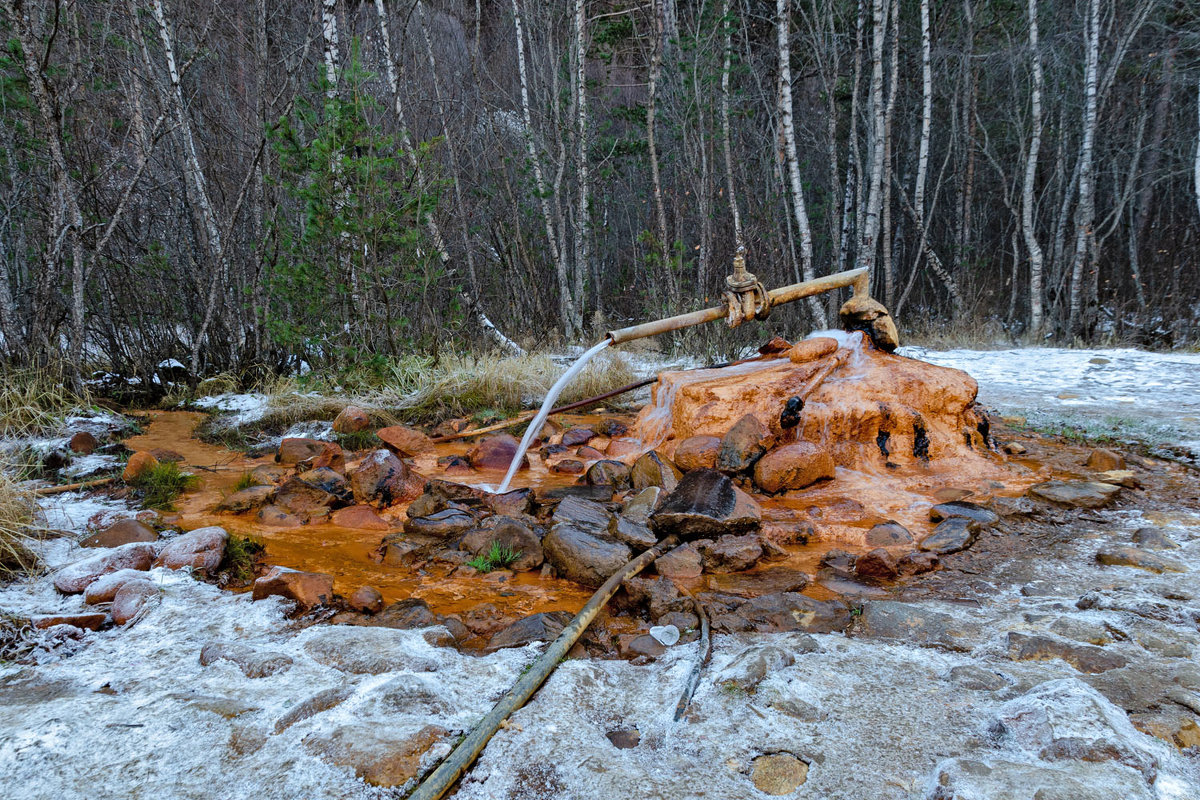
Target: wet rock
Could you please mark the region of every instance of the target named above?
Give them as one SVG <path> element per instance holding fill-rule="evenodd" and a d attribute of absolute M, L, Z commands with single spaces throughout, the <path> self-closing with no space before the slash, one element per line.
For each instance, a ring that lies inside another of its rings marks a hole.
<path fill-rule="evenodd" d="M 603 450 L 591 445 L 586 445 L 578 448 L 575 453 L 578 458 L 586 462 L 590 462 L 605 459 L 605 454 Z M 606 446 L 606 441 L 601 437 L 597 437 L 592 440 L 592 445 L 597 445 Z"/>
<path fill-rule="evenodd" d="M 571 485 L 573 486 L 550 487 L 537 487 L 534 491 L 535 502 L 540 505 L 552 505 L 558 503 L 567 498 L 573 498 L 596 502 L 608 502 L 612 500 L 615 492 L 614 487 L 610 485 Z"/>
<path fill-rule="evenodd" d="M 380 508 L 415 499 L 424 491 L 425 479 L 416 473 L 389 451 L 381 449 L 374 451 L 364 458 L 350 475 L 350 485 L 356 504 L 371 505 Z"/>
<path fill-rule="evenodd" d="M 967 549 L 976 539 L 980 524 L 964 517 L 952 517 L 942 521 L 934 528 L 933 532 L 921 540 L 919 548 L 924 551 L 942 555 L 958 552 Z"/>
<path fill-rule="evenodd" d="M 764 455 L 754 466 L 754 481 L 759 488 L 768 493 L 805 488 L 821 480 L 833 479 L 835 475 L 834 463 L 828 452 L 812 442 L 798 442 L 781 446 Z"/>
<path fill-rule="evenodd" d="M 483 438 L 467 452 L 466 457 L 474 468 L 482 469 L 507 470 L 519 448 L 519 441 L 513 436 L 506 434 L 498 434 Z M 527 459 L 523 458 L 519 469 L 523 470 L 528 468 Z"/>
<path fill-rule="evenodd" d="M 753 414 L 746 414 L 739 419 L 722 438 L 716 461 L 716 470 L 735 473 L 750 470 L 767 451 L 774 440 L 768 427 Z"/>
<path fill-rule="evenodd" d="M 823 554 L 820 561 L 820 567 L 829 569 L 839 573 L 848 574 L 853 571 L 857 556 L 837 548 L 832 548 Z"/>
<path fill-rule="evenodd" d="M 848 609 L 840 603 L 819 601 L 797 593 L 785 592 L 767 595 L 751 600 L 737 607 L 733 615 L 748 624 L 749 629 L 765 632 L 803 631 L 810 633 L 829 633 L 843 630 L 849 625 L 850 617 Z M 716 618 L 713 626 L 718 628 Z"/>
<path fill-rule="evenodd" d="M 624 728 L 615 730 L 607 731 L 606 736 L 616 749 L 632 749 L 638 746 L 641 737 L 639 731 L 635 728 Z"/>
<path fill-rule="evenodd" d="M 1127 566 L 1134 567 L 1157 573 L 1172 572 L 1186 572 L 1187 568 L 1184 564 L 1149 551 L 1135 547 L 1111 545 L 1100 549 L 1096 555 L 1097 563 L 1110 566 Z"/>
<path fill-rule="evenodd" d="M 384 598 L 378 589 L 372 586 L 362 586 L 355 590 L 347 601 L 349 606 L 354 610 L 369 614 L 376 614 L 384 608 Z"/>
<path fill-rule="evenodd" d="M 308 483 L 298 477 L 290 477 L 281 484 L 277 490 L 273 504 L 285 510 L 302 518 L 321 513 L 323 509 L 327 509 L 336 502 L 335 496 L 329 492 L 319 487 Z"/>
<path fill-rule="evenodd" d="M 700 435 L 690 437 L 679 442 L 674 453 L 674 462 L 679 469 L 686 472 L 696 469 L 716 469 L 717 456 L 721 446 L 721 438 L 714 436 Z"/>
<path fill-rule="evenodd" d="M 631 469 L 630 477 L 633 490 L 639 492 L 648 487 L 655 486 L 662 487 L 665 491 L 670 492 L 679 484 L 682 473 L 676 468 L 674 464 L 660 455 L 655 451 L 650 451 L 639 457 L 634 463 Z"/>
<path fill-rule="evenodd" d="M 250 479 L 255 485 L 264 486 L 273 486 L 282 481 L 288 474 L 288 470 L 283 467 L 272 465 L 261 465 L 254 468 L 250 473 Z"/>
<path fill-rule="evenodd" d="M 485 652 L 493 652 L 502 648 L 523 647 L 534 642 L 551 642 L 561 634 L 564 628 L 572 619 L 572 615 L 566 612 L 545 612 L 531 615 L 523 618 L 495 633 L 490 639 Z"/>
<path fill-rule="evenodd" d="M 590 485 L 604 485 L 611 486 L 618 490 L 627 488 L 631 485 L 630 468 L 621 462 L 613 460 L 598 460 L 588 468 L 585 480 Z"/>
<path fill-rule="evenodd" d="M 995 512 L 973 503 L 966 501 L 955 501 L 937 504 L 930 508 L 930 520 L 939 521 L 959 517 L 968 519 L 985 526 L 995 525 L 999 520 L 999 516 Z"/>
<path fill-rule="evenodd" d="M 839 318 L 842 326 L 845 330 L 865 332 L 879 349 L 889 353 L 893 352 L 899 345 L 898 331 L 894 322 L 886 308 L 879 302 L 867 296 L 852 296 L 839 310 Z"/>
<path fill-rule="evenodd" d="M 114 623 L 119 626 L 124 626 L 135 620 L 146 605 L 159 596 L 159 588 L 149 580 L 143 578 L 124 582 L 113 597 L 110 613 Z"/>
<path fill-rule="evenodd" d="M 363 624 L 373 627 L 383 627 L 402 630 L 427 628 L 438 624 L 438 619 L 425 601 L 418 598 L 408 598 L 390 604 L 368 621 Z"/>
<path fill-rule="evenodd" d="M 340 445 L 327 441 L 318 455 L 300 464 L 310 469 L 330 468 L 339 473 L 344 473 L 346 468 L 345 454 Z"/>
<path fill-rule="evenodd" d="M 390 530 L 392 526 L 378 514 L 373 507 L 366 505 L 356 505 L 334 511 L 330 520 L 332 524 L 341 527 L 365 530 L 385 531 Z"/>
<path fill-rule="evenodd" d="M 108 622 L 109 616 L 105 613 L 81 613 L 75 614 L 39 615 L 31 617 L 30 622 L 33 628 L 40 630 L 47 630 L 56 626 L 68 626 L 82 630 L 89 630 L 94 631 L 98 630 Z"/>
<path fill-rule="evenodd" d="M 155 448 L 149 451 L 159 463 L 180 463 L 185 460 L 183 455 L 177 451 L 167 448 Z"/>
<path fill-rule="evenodd" d="M 930 552 L 912 551 L 903 555 L 897 562 L 897 568 L 901 576 L 911 576 L 931 571 L 938 567 L 940 559 L 936 554 Z"/>
<path fill-rule="evenodd" d="M 666 494 L 662 488 L 657 486 L 651 486 L 642 490 L 626 500 L 621 512 L 621 516 L 635 522 L 648 523 L 650 516 L 659 506 Z"/>
<path fill-rule="evenodd" d="M 684 580 L 699 578 L 703 571 L 703 561 L 693 542 L 687 545 L 675 548 L 657 559 L 654 565 L 657 573 L 666 578 Z"/>
<path fill-rule="evenodd" d="M 838 349 L 838 341 L 830 337 L 814 337 L 797 343 L 787 353 L 788 358 L 794 363 L 798 364 L 816 360 L 832 354 Z"/>
<path fill-rule="evenodd" d="M 449 743 L 444 741 L 449 735 L 445 729 L 432 725 L 427 725 L 416 733 L 406 736 L 372 724 L 354 724 L 339 727 L 330 734 L 311 734 L 304 739 L 305 747 L 312 753 L 335 765 L 352 769 L 356 776 L 368 784 L 381 787 L 395 787 L 402 786 L 423 774 L 422 764 L 428 760 L 430 768 L 437 760 L 434 755 L 426 756 L 432 750 L 449 749 Z"/>
<path fill-rule="evenodd" d="M 465 458 L 455 455 L 450 455 L 437 460 L 438 466 L 443 467 L 444 474 L 448 476 L 462 476 L 475 474 L 476 471 Z"/>
<path fill-rule="evenodd" d="M 1038 635 L 1029 635 L 1010 631 L 1007 635 L 1007 648 L 1009 657 L 1013 660 L 1024 661 L 1043 661 L 1060 658 L 1081 672 L 1094 674 L 1125 666 L 1128 662 L 1124 656 L 1096 646 L 1073 643 Z"/>
<path fill-rule="evenodd" d="M 561 444 L 567 447 L 577 447 L 585 444 L 597 436 L 596 432 L 590 428 L 582 427 L 573 427 L 563 432 L 561 442 Z"/>
<path fill-rule="evenodd" d="M 382 563 L 386 566 L 411 566 L 425 559 L 428 555 L 429 548 L 420 543 L 408 539 L 406 533 L 388 535 L 382 542 Z"/>
<path fill-rule="evenodd" d="M 1012 685 L 1013 681 L 1003 674 L 974 664 L 955 666 L 950 670 L 948 676 L 949 680 L 966 689 L 981 691 L 997 691 Z"/>
<path fill-rule="evenodd" d="M 1033 502 L 1027 497 L 1010 497 L 999 496 L 992 498 L 989 505 L 1000 517 L 1021 517 L 1031 515 L 1036 510 Z"/>
<path fill-rule="evenodd" d="M 1135 730 L 1124 712 L 1082 681 L 1070 678 L 1045 682 L 1001 706 L 992 729 L 1015 744 L 1045 761 L 1094 762 L 1115 762 L 1135 769 L 1150 783 L 1156 778 L 1161 744 Z"/>
<path fill-rule="evenodd" d="M 83 547 L 94 547 L 111 548 L 132 543 L 154 542 L 159 538 L 158 533 L 152 528 L 134 519 L 123 519 L 108 527 L 103 531 L 83 539 L 79 544 Z"/>
<path fill-rule="evenodd" d="M 350 675 L 378 675 L 391 672 L 436 672 L 440 666 L 436 658 L 414 653 L 413 634 L 378 624 L 378 616 L 366 618 L 366 624 L 329 626 L 310 636 L 304 645 L 304 649 L 315 662 Z"/>
<path fill-rule="evenodd" d="M 574 459 L 565 459 L 556 463 L 551 466 L 551 471 L 558 474 L 581 475 L 585 472 L 585 467 L 582 461 Z"/>
<path fill-rule="evenodd" d="M 466 430 L 470 427 L 470 421 L 462 418 L 447 420 L 441 422 L 433 429 L 432 434 L 435 437 L 439 437 L 450 436 Z"/>
<path fill-rule="evenodd" d="M 506 516 L 517 516 L 529 513 L 533 510 L 534 491 L 527 488 L 519 488 L 500 494 L 486 494 L 483 499 L 485 507 L 494 514 Z"/>
<path fill-rule="evenodd" d="M 1085 481 L 1048 481 L 1030 487 L 1029 493 L 1041 499 L 1064 506 L 1079 508 L 1100 508 L 1111 502 L 1120 491 L 1120 487 L 1105 483 Z"/>
<path fill-rule="evenodd" d="M 1180 545 L 1160 530 L 1156 528 L 1144 527 L 1135 531 L 1132 537 L 1133 543 L 1140 547 L 1153 550 L 1179 549 Z"/>
<path fill-rule="evenodd" d="M 617 518 L 616 524 L 612 531 L 612 535 L 616 540 L 628 545 L 638 552 L 648 549 L 656 544 L 658 539 L 654 533 L 647 524 L 628 519 L 622 516 Z"/>
<path fill-rule="evenodd" d="M 327 467 L 322 467 L 305 471 L 298 475 L 297 479 L 310 486 L 315 487 L 334 496 L 339 500 L 348 499 L 347 483 L 345 478 L 337 472 Z M 286 482 L 280 487 L 281 493 L 287 486 Z"/>
<path fill-rule="evenodd" d="M 771 673 L 795 664 L 795 657 L 792 652 L 776 645 L 768 644 L 749 647 L 741 652 L 724 668 L 715 677 L 713 682 L 723 687 L 733 687 L 746 692 L 753 692 L 765 677 Z M 816 645 L 814 640 L 813 645 L 815 650 Z"/>
<path fill-rule="evenodd" d="M 619 653 L 622 658 L 631 659 L 639 658 L 656 659 L 665 653 L 667 648 L 649 633 L 630 636 L 622 636 L 619 641 Z"/>
<path fill-rule="evenodd" d="M 271 503 L 275 499 L 276 489 L 275 485 L 257 485 L 236 492 L 228 496 L 217 505 L 215 510 L 219 513 L 225 513 L 238 514 L 250 511 Z"/>
<path fill-rule="evenodd" d="M 255 580 L 252 593 L 253 600 L 260 600 L 270 596 L 279 596 L 295 602 L 300 609 L 306 609 L 331 602 L 333 595 L 333 577 L 327 574 L 300 571 L 274 565 L 265 575 Z"/>
<path fill-rule="evenodd" d="M 855 574 L 859 579 L 871 582 L 880 582 L 893 580 L 899 576 L 898 559 L 885 548 L 877 548 L 867 553 L 859 556 L 855 563 Z"/>
<path fill-rule="evenodd" d="M 142 571 L 150 569 L 155 557 L 155 547 L 149 543 L 132 543 L 116 548 L 108 553 L 97 555 L 69 565 L 60 570 L 55 576 L 53 582 L 56 589 L 63 594 L 78 594 L 83 592 L 92 582 L 105 575 L 126 569 Z"/>
<path fill-rule="evenodd" d="M 493 545 L 509 548 L 520 556 L 508 567 L 515 571 L 537 569 L 545 561 L 541 541 L 533 529 L 518 519 L 504 516 L 494 516 L 487 519 L 482 526 L 469 532 L 460 543 L 460 548 L 474 555 L 486 554 Z"/>
<path fill-rule="evenodd" d="M 292 528 L 299 527 L 305 524 L 305 520 L 299 516 L 290 512 L 286 509 L 272 504 L 264 506 L 256 513 L 255 518 L 261 525 L 280 528 Z"/>
<path fill-rule="evenodd" d="M 854 633 L 859 636 L 904 642 L 915 645 L 961 651 L 969 650 L 975 639 L 982 634 L 979 624 L 964 623 L 949 615 L 915 604 L 881 600 L 866 602 Z"/>
<path fill-rule="evenodd" d="M 111 602 L 121 587 L 126 583 L 133 580 L 144 580 L 148 577 L 146 572 L 133 569 L 124 569 L 99 577 L 89 585 L 84 592 L 84 601 L 91 605 Z"/>
<path fill-rule="evenodd" d="M 223 558 L 229 534 L 222 528 L 215 526 L 210 526 L 197 529 L 174 538 L 160 550 L 155 565 L 171 569 L 181 569 L 188 568 L 201 572 L 212 573 L 218 568 Z"/>
<path fill-rule="evenodd" d="M 751 779 L 755 787 L 764 794 L 776 796 L 790 794 L 806 782 L 809 768 L 807 763 L 788 753 L 777 753 L 756 757 L 751 770 Z"/>
<path fill-rule="evenodd" d="M 926 783 L 930 787 L 925 800 L 969 799 L 990 800 L 1085 800 L 1154 800 L 1155 794 L 1137 773 L 1115 765 L 1073 762 L 1064 770 L 988 756 L 987 761 L 964 757 L 945 760 L 939 763 Z"/>
<path fill-rule="evenodd" d="M 871 547 L 889 547 L 914 543 L 914 537 L 905 527 L 894 521 L 890 520 L 887 522 L 874 525 L 867 533 L 864 538 L 864 545 Z"/>
<path fill-rule="evenodd" d="M 285 466 L 293 466 L 317 457 L 323 453 L 329 443 L 320 440 L 296 437 L 282 439 L 275 456 L 276 463 Z"/>
<path fill-rule="evenodd" d="M 542 543 L 545 558 L 554 568 L 559 576 L 589 586 L 599 586 L 632 558 L 632 552 L 628 546 L 615 540 L 608 530 L 607 524 L 602 530 L 584 521 L 564 519 L 560 522 L 556 511 L 555 521 Z"/>
<path fill-rule="evenodd" d="M 697 540 L 696 547 L 701 556 L 705 572 L 722 573 L 740 572 L 753 566 L 763 557 L 763 550 L 759 537 L 754 534 L 737 535 L 727 534 L 715 540 Z"/>
<path fill-rule="evenodd" d="M 370 427 L 370 417 L 367 411 L 355 405 L 346 405 L 333 420 L 332 428 L 335 433 L 344 434 L 357 433 L 366 430 Z"/>
<path fill-rule="evenodd" d="M 241 643 L 214 641 L 204 645 L 201 650 L 199 659 L 201 666 L 208 666 L 221 660 L 227 660 L 235 664 L 247 678 L 256 679 L 279 673 L 289 668 L 293 663 L 293 659 L 286 654 L 259 650 Z"/>
<path fill-rule="evenodd" d="M 99 442 L 95 436 L 89 432 L 85 431 L 78 431 L 71 438 L 68 445 L 69 449 L 73 452 L 82 455 L 89 455 L 99 446 Z"/>
<path fill-rule="evenodd" d="M 1126 460 L 1122 455 L 1112 450 L 1101 448 L 1092 449 L 1085 463 L 1086 468 L 1095 472 L 1104 472 L 1126 469 Z"/>
<path fill-rule="evenodd" d="M 353 694 L 353 687 L 347 686 L 337 686 L 317 693 L 294 706 L 277 720 L 274 727 L 274 732 L 278 734 L 295 724 L 339 705 Z"/>
<path fill-rule="evenodd" d="M 390 451 L 401 457 L 414 457 L 434 450 L 435 446 L 430 437 L 412 428 L 400 425 L 381 428 L 376 431 L 376 435 Z"/>
<path fill-rule="evenodd" d="M 745 493 L 735 487 L 728 477 L 717 471 L 699 469 L 688 472 L 649 520 L 659 536 L 674 534 L 684 539 L 719 536 L 724 534 L 741 533 L 756 529 L 761 522 L 762 512 L 757 503 Z"/>
<path fill-rule="evenodd" d="M 428 516 L 410 519 L 405 522 L 404 529 L 407 534 L 433 537 L 439 539 L 448 540 L 459 536 L 477 525 L 477 519 L 472 515 L 457 508 L 448 508 Z"/>
<path fill-rule="evenodd" d="M 624 587 L 633 605 L 646 608 L 651 618 L 657 619 L 673 612 L 691 611 L 693 607 L 692 600 L 682 594 L 672 580 L 662 577 L 636 577 L 625 582 Z"/>
<path fill-rule="evenodd" d="M 159 462 L 153 455 L 147 452 L 135 452 L 130 456 L 122 473 L 122 480 L 128 484 L 134 483 L 149 473 Z"/>
<path fill-rule="evenodd" d="M 805 573 L 786 567 L 779 566 L 767 568 L 751 572 L 709 575 L 706 580 L 708 588 L 712 591 L 749 598 L 781 592 L 799 592 L 808 586 L 809 578 Z"/>

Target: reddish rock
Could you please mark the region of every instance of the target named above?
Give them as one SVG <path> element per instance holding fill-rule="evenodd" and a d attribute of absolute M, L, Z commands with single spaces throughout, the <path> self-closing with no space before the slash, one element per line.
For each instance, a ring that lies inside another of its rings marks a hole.
<path fill-rule="evenodd" d="M 98 630 L 108 621 L 108 615 L 104 613 L 81 613 L 83 614 L 60 615 L 48 615 L 31 617 L 31 624 L 36 629 L 43 630 L 59 625 L 66 625 L 85 630 Z"/>
<path fill-rule="evenodd" d="M 382 610 L 384 605 L 384 599 L 379 590 L 372 586 L 364 586 L 359 588 L 349 597 L 348 604 L 352 609 L 369 614 L 375 614 Z"/>
<path fill-rule="evenodd" d="M 98 447 L 99 443 L 95 436 L 89 432 L 85 431 L 79 431 L 72 436 L 68 446 L 71 451 L 83 455 L 91 454 Z"/>
<path fill-rule="evenodd" d="M 273 505 L 266 505 L 259 509 L 255 517 L 260 524 L 271 527 L 284 528 L 290 528 L 299 527 L 304 524 L 304 520 L 281 507 Z"/>
<path fill-rule="evenodd" d="M 183 455 L 177 451 L 166 448 L 155 448 L 149 452 L 161 463 L 179 463 L 185 460 Z"/>
<path fill-rule="evenodd" d="M 158 533 L 153 529 L 135 519 L 122 519 L 100 532 L 84 539 L 79 544 L 84 547 L 97 547 L 110 548 L 132 543 L 143 542 L 152 542 L 158 540 Z"/>
<path fill-rule="evenodd" d="M 776 335 L 758 348 L 758 352 L 762 355 L 770 357 L 775 357 L 786 354 L 789 349 L 793 346 L 791 342 L 781 336 Z"/>
<path fill-rule="evenodd" d="M 720 447 L 717 454 L 716 469 L 727 472 L 740 472 L 751 469 L 766 452 L 774 440 L 769 429 L 755 414 L 745 414 L 736 422 L 722 438 Z"/>
<path fill-rule="evenodd" d="M 825 357 L 835 352 L 839 346 L 837 340 L 827 337 L 816 337 L 798 343 L 789 350 L 788 357 L 794 363 L 803 363 Z"/>
<path fill-rule="evenodd" d="M 319 440 L 304 438 L 284 438 L 279 445 L 275 458 L 276 463 L 285 466 L 292 466 L 316 457 L 322 454 L 329 443 Z"/>
<path fill-rule="evenodd" d="M 217 505 L 215 510 L 219 512 L 237 514 L 247 512 L 271 503 L 275 498 L 276 488 L 272 485 L 257 485 L 234 493 L 228 496 Z"/>
<path fill-rule="evenodd" d="M 1126 470 L 1126 460 L 1122 455 L 1114 451 L 1102 448 L 1092 450 L 1086 462 L 1085 466 L 1089 469 L 1096 472 L 1106 472 L 1114 470 Z"/>
<path fill-rule="evenodd" d="M 893 520 L 874 525 L 865 535 L 864 544 L 870 547 L 886 547 L 910 544 L 914 542 L 914 538 L 908 530 Z"/>
<path fill-rule="evenodd" d="M 346 463 L 344 451 L 338 444 L 326 442 L 319 454 L 307 462 L 309 469 L 330 469 L 338 473 L 344 474 L 346 469 Z"/>
<path fill-rule="evenodd" d="M 321 509 L 326 509 L 335 503 L 336 499 L 333 494 L 296 477 L 291 477 L 281 484 L 276 492 L 274 504 L 302 517 L 306 517 Z"/>
<path fill-rule="evenodd" d="M 585 479 L 587 484 L 595 486 L 600 485 L 607 485 L 619 489 L 627 488 L 630 484 L 630 468 L 621 462 L 608 459 L 603 459 L 595 462 L 588 468 Z"/>
<path fill-rule="evenodd" d="M 84 601 L 90 605 L 111 602 L 123 585 L 133 580 L 145 580 L 147 576 L 146 572 L 130 569 L 123 569 L 116 572 L 100 577 L 89 585 L 84 592 Z"/>
<path fill-rule="evenodd" d="M 678 444 L 674 454 L 674 461 L 677 467 L 685 472 L 697 469 L 715 469 L 717 457 L 721 444 L 721 439 L 715 436 L 706 436 L 702 435 L 689 437 Z"/>
<path fill-rule="evenodd" d="M 429 437 L 417 430 L 404 426 L 397 425 L 379 429 L 376 434 L 388 449 L 402 457 L 412 457 L 434 450 L 434 444 Z"/>
<path fill-rule="evenodd" d="M 611 458 L 619 459 L 638 454 L 644 449 L 644 444 L 638 439 L 631 437 L 621 437 L 619 438 L 612 438 L 606 450 L 606 455 Z"/>
<path fill-rule="evenodd" d="M 561 444 L 569 447 L 573 447 L 585 444 L 597 435 L 595 431 L 589 428 L 581 427 L 574 427 L 564 432 L 562 436 Z"/>
<path fill-rule="evenodd" d="M 438 424 L 431 433 L 435 437 L 451 436 L 466 430 L 470 425 L 469 420 L 458 418 L 444 421 Z"/>
<path fill-rule="evenodd" d="M 818 481 L 835 477 L 834 463 L 828 452 L 812 442 L 797 442 L 776 448 L 758 460 L 754 470 L 754 479 L 759 488 L 768 493 L 804 488 Z"/>
<path fill-rule="evenodd" d="M 117 548 L 110 552 L 89 558 L 64 567 L 55 575 L 54 584 L 56 589 L 65 594 L 80 594 L 93 582 L 102 576 L 124 569 L 144 571 L 149 569 L 155 557 L 155 547 L 150 543 L 131 543 Z"/>
<path fill-rule="evenodd" d="M 330 521 L 336 526 L 356 529 L 384 531 L 390 530 L 392 526 L 378 514 L 373 507 L 366 505 L 356 505 L 334 511 Z"/>
<path fill-rule="evenodd" d="M 151 580 L 141 579 L 125 582 L 114 596 L 110 612 L 116 625 L 123 626 L 134 620 L 146 605 L 158 596 L 160 590 Z"/>
<path fill-rule="evenodd" d="M 584 445 L 575 452 L 577 457 L 586 461 L 596 461 L 604 458 L 604 453 L 593 447 Z"/>
<path fill-rule="evenodd" d="M 223 557 L 229 534 L 222 528 L 214 526 L 200 528 L 176 537 L 162 548 L 155 565 L 171 569 L 190 568 L 194 570 L 210 573 L 217 569 Z"/>
<path fill-rule="evenodd" d="M 368 412 L 356 405 L 346 405 L 333 421 L 333 429 L 334 433 L 347 434 L 357 433 L 366 430 L 370 427 L 370 418 Z"/>
<path fill-rule="evenodd" d="M 350 476 L 350 486 L 356 503 L 362 505 L 367 504 L 382 508 L 398 503 L 411 501 L 423 493 L 426 480 L 388 450 L 381 449 L 372 452 L 361 461 Z"/>
<path fill-rule="evenodd" d="M 300 608 L 307 609 L 320 604 L 328 603 L 333 597 L 333 577 L 327 574 L 298 571 L 275 565 L 264 575 L 255 581 L 252 593 L 253 600 L 260 600 L 270 596 L 280 596 L 296 602 Z"/>
<path fill-rule="evenodd" d="M 122 474 L 122 480 L 126 483 L 134 483 L 159 464 L 158 460 L 151 453 L 138 451 L 131 455 Z"/>
<path fill-rule="evenodd" d="M 580 475 L 584 473 L 585 469 L 583 462 L 575 459 L 565 459 L 556 463 L 551 467 L 551 471 L 559 474 Z"/>
<path fill-rule="evenodd" d="M 897 563 L 897 569 L 902 576 L 910 576 L 931 571 L 937 568 L 939 564 L 939 557 L 934 553 L 919 551 L 912 551 L 902 556 Z"/>
<path fill-rule="evenodd" d="M 533 509 L 533 491 L 527 488 L 513 489 L 503 494 L 496 494 L 488 493 L 483 498 L 485 506 L 496 515 L 513 516 L 528 513 Z"/>
<path fill-rule="evenodd" d="M 515 437 L 505 434 L 499 434 L 483 438 L 465 454 L 472 466 L 478 469 L 488 469 L 507 470 L 511 463 L 519 447 L 519 442 Z M 523 460 L 519 469 L 528 469 L 527 460 Z"/>
<path fill-rule="evenodd" d="M 893 580 L 899 575 L 899 571 L 896 558 L 887 550 L 883 548 L 878 548 L 858 557 L 855 563 L 855 573 L 858 578 L 869 581 L 882 581 Z"/>

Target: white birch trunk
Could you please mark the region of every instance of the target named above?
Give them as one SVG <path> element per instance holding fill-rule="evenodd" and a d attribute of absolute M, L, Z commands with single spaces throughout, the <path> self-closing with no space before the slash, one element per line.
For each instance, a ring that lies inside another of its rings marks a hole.
<path fill-rule="evenodd" d="M 884 146 L 885 111 L 883 97 L 883 56 L 888 8 L 887 0 L 872 0 L 872 73 L 869 99 L 872 123 L 869 149 L 870 163 L 868 194 L 856 267 L 865 267 L 873 273 L 877 257 L 882 199 L 882 183 L 884 163 Z"/>
<path fill-rule="evenodd" d="M 1030 270 L 1030 337 L 1034 340 L 1040 340 L 1044 324 L 1043 289 L 1044 253 L 1036 235 L 1034 216 L 1034 191 L 1042 133 L 1042 95 L 1044 80 L 1039 43 L 1038 14 L 1038 0 L 1029 0 L 1028 6 L 1029 24 L 1029 41 L 1032 69 L 1031 110 L 1031 123 L 1032 133 L 1028 151 L 1023 185 L 1021 218 L 1024 241 L 1029 254 Z"/>
<path fill-rule="evenodd" d="M 1085 311 L 1084 304 L 1090 300 L 1085 290 L 1090 271 L 1095 269 L 1094 246 L 1095 201 L 1094 194 L 1094 146 L 1097 123 L 1098 99 L 1098 58 L 1100 29 L 1099 14 L 1099 0 L 1089 0 L 1086 48 L 1085 87 L 1086 98 L 1084 111 L 1079 174 L 1079 200 L 1076 208 L 1075 229 L 1075 247 L 1072 265 L 1068 328 L 1071 336 L 1077 336 L 1090 326 L 1090 314 Z"/>
<path fill-rule="evenodd" d="M 652 8 L 655 24 L 655 38 L 648 78 L 646 119 L 647 141 L 651 172 L 652 188 L 656 217 L 660 267 L 664 271 L 668 288 L 674 284 L 674 277 L 672 273 L 671 250 L 662 188 L 656 136 L 657 93 L 664 49 L 664 39 L 663 10 L 659 0 L 653 0 Z M 677 293 L 669 288 L 668 293 L 673 301 L 676 297 Z"/>
<path fill-rule="evenodd" d="M 577 165 L 578 199 L 576 212 L 575 251 L 575 278 L 577 309 L 576 328 L 583 331 L 582 309 L 584 294 L 584 279 L 591 269 L 590 190 L 589 135 L 588 104 L 586 78 L 586 0 L 574 0 L 574 39 L 576 58 L 575 88 L 577 123 Z M 602 313 L 598 305 L 595 312 Z"/>
<path fill-rule="evenodd" d="M 733 223 L 735 239 L 735 249 L 739 251 L 744 248 L 741 219 L 736 195 L 731 147 L 730 120 L 730 86 L 732 59 L 732 25 L 730 20 L 731 0 L 723 0 L 722 9 L 722 23 L 724 27 L 721 90 L 722 143 L 725 164 L 726 189 Z M 702 291 L 708 287 L 701 287 Z"/>
<path fill-rule="evenodd" d="M 925 196 L 928 178 L 928 165 L 931 135 L 932 113 L 932 89 L 931 34 L 929 4 L 930 0 L 920 0 L 920 16 L 922 47 L 922 112 L 920 137 L 918 147 L 918 160 L 916 180 L 913 196 L 914 216 L 914 223 L 922 244 L 925 238 Z M 922 247 L 918 247 L 912 268 L 913 272 L 919 269 L 924 252 Z M 893 309 L 893 298 L 889 297 L 886 304 Z"/>

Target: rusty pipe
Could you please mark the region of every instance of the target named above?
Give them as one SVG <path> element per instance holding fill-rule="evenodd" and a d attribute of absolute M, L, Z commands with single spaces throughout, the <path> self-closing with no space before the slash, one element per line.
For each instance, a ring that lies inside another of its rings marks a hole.
<path fill-rule="evenodd" d="M 778 288 L 767 292 L 771 307 L 839 288 L 852 287 L 854 296 L 869 296 L 869 276 L 867 268 L 859 268 Z M 691 312 L 642 324 L 611 331 L 606 335 L 613 345 L 719 320 L 729 317 L 729 307 L 724 305 Z"/>

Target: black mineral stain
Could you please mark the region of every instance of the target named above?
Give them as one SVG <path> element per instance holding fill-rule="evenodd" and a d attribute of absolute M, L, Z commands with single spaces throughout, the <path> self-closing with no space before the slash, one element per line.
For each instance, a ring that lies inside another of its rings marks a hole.
<path fill-rule="evenodd" d="M 890 432 L 884 430 L 880 430 L 877 435 L 876 440 L 876 444 L 886 462 L 890 454 L 889 448 Z"/>
<path fill-rule="evenodd" d="M 978 424 L 977 429 L 982 437 L 985 447 L 992 450 L 994 447 L 990 434 L 990 421 L 985 415 L 981 415 L 980 421 Z"/>
<path fill-rule="evenodd" d="M 923 421 L 918 421 L 914 423 L 913 434 L 913 456 L 927 462 L 929 458 L 929 448 L 930 442 Z"/>
<path fill-rule="evenodd" d="M 804 400 L 798 396 L 793 396 L 788 399 L 780 416 L 780 427 L 785 430 L 793 428 L 798 425 L 801 420 L 801 414 L 804 407 Z"/>

